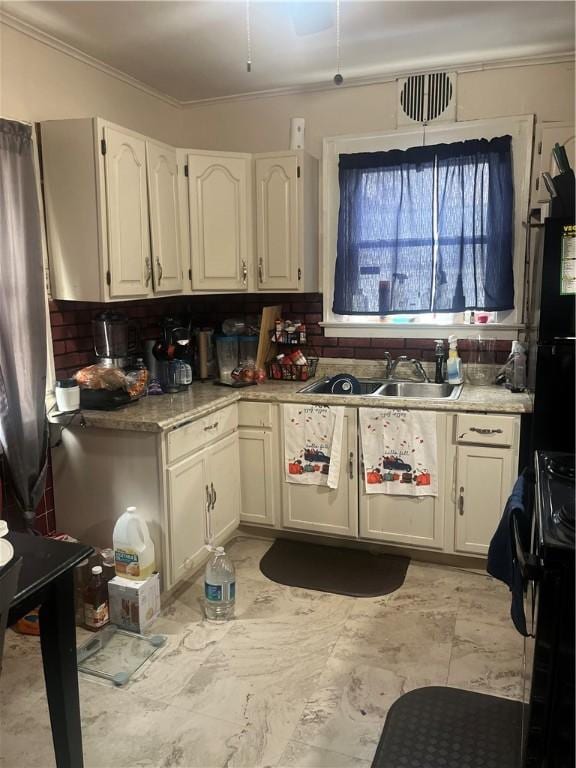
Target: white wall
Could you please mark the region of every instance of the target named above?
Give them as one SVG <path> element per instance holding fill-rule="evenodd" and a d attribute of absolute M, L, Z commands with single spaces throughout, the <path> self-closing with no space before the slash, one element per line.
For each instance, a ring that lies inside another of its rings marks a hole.
<path fill-rule="evenodd" d="M 276 96 L 189 106 L 184 111 L 184 131 L 186 146 L 207 149 L 225 149 L 233 151 L 269 151 L 283 149 L 289 147 L 289 122 L 291 117 L 297 116 L 306 118 L 306 147 L 313 155 L 320 156 L 322 136 L 390 130 L 396 127 L 396 81 L 377 85 L 339 89 L 335 86 L 325 91 Z M 463 73 L 459 75 L 457 120 L 467 120 L 535 113 L 538 121 L 574 120 L 574 64 L 566 63 L 504 68 Z"/>
<path fill-rule="evenodd" d="M 164 101 L 66 54 L 0 23 L 0 115 L 30 121 L 75 117 L 99 116 L 169 143 L 178 144 L 183 137 L 182 122 L 183 111 Z"/>

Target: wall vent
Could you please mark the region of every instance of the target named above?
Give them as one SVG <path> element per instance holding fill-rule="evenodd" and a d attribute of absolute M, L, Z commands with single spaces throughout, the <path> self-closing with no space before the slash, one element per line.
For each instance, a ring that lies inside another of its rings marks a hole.
<path fill-rule="evenodd" d="M 434 73 L 410 76 L 398 80 L 398 100 L 397 121 L 398 125 L 407 125 L 416 122 L 422 124 L 441 121 L 454 121 L 456 117 L 456 73 L 438 72 Z"/>

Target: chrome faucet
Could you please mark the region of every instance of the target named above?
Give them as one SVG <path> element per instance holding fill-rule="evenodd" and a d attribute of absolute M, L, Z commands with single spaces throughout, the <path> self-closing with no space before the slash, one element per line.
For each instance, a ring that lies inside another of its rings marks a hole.
<path fill-rule="evenodd" d="M 390 364 L 389 369 L 388 377 L 393 378 L 399 364 L 404 363 L 408 363 L 414 366 L 415 371 L 422 377 L 422 381 L 428 383 L 430 380 L 420 361 L 416 359 L 410 359 L 405 355 L 400 355 Z"/>
<path fill-rule="evenodd" d="M 382 356 L 385 361 L 385 378 L 388 379 L 390 378 L 390 375 L 392 363 L 392 359 L 390 354 L 388 351 L 384 351 Z"/>

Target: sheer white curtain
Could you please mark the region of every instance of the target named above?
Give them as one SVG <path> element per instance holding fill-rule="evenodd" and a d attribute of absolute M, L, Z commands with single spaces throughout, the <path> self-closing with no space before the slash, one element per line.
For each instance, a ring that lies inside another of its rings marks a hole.
<path fill-rule="evenodd" d="M 45 295 L 40 212 L 34 168 L 34 153 L 32 127 L 15 121 L 0 119 L 0 443 L 5 455 L 15 495 L 20 505 L 24 521 L 32 527 L 35 509 L 42 496 L 45 482 L 48 438 L 45 402 L 46 380 L 46 334 Z"/>

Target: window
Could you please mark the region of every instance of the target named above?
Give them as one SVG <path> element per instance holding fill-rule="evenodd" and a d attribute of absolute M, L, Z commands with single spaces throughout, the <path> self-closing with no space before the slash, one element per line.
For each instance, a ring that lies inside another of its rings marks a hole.
<path fill-rule="evenodd" d="M 514 338 L 521 320 L 525 235 L 521 224 L 528 207 L 532 117 L 436 126 L 433 132 L 427 127 L 426 145 L 422 147 L 422 129 L 383 136 L 327 139 L 324 143 L 325 240 L 324 259 L 325 326 L 327 335 L 390 335 L 391 330 L 413 336 L 434 336 L 438 325 L 466 328 L 477 334 L 478 326 L 464 326 L 471 310 L 483 310 L 491 320 L 490 333 L 499 327 Z"/>

